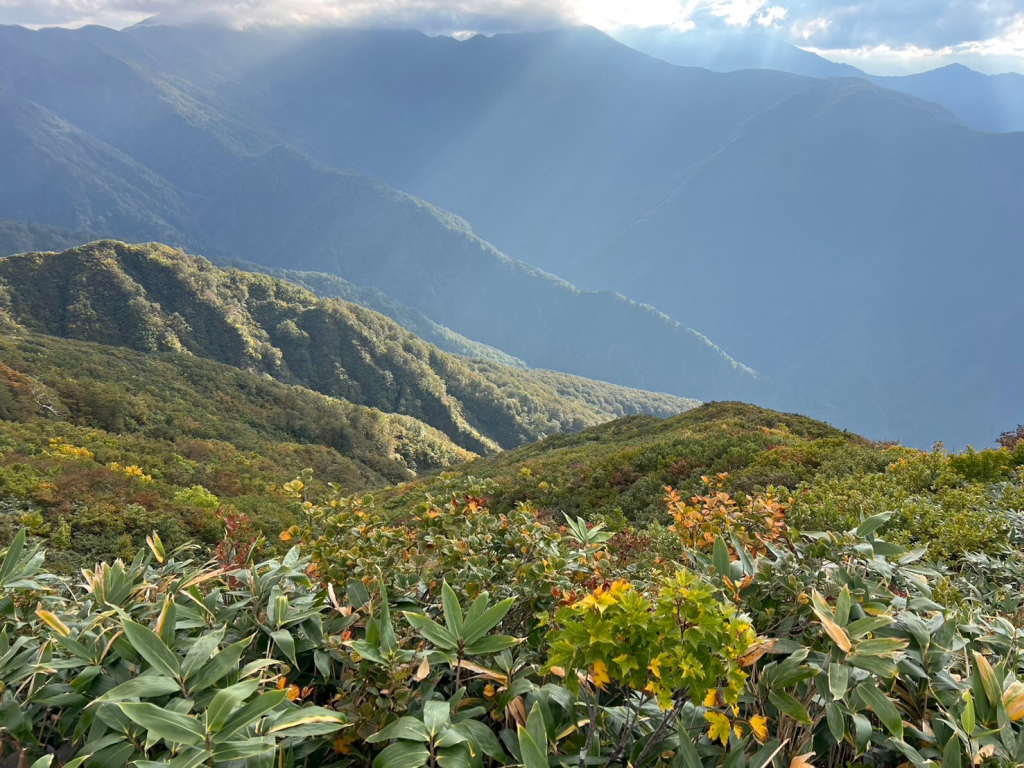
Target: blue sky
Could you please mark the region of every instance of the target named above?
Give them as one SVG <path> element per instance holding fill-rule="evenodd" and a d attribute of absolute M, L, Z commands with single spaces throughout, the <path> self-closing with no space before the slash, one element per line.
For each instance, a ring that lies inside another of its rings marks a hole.
<path fill-rule="evenodd" d="M 878 73 L 918 71 L 957 61 L 984 71 L 1024 71 L 1024 0 L 407 0 L 0 0 L 0 23 L 76 26 L 92 22 L 120 28 L 160 13 L 170 21 L 213 17 L 235 25 L 262 23 L 295 24 L 324 23 L 415 27 L 431 33 L 486 33 L 537 29 L 584 22 L 613 33 L 623 27 L 667 26 L 682 32 L 710 33 L 721 30 L 760 30 L 835 60 L 846 61 Z"/>

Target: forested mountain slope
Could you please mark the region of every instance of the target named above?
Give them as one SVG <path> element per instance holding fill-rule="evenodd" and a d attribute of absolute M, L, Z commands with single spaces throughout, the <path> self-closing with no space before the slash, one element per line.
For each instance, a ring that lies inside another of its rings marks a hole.
<path fill-rule="evenodd" d="M 441 352 L 377 313 L 346 302 L 318 298 L 298 286 L 269 276 L 216 268 L 206 261 L 160 245 L 131 246 L 113 241 L 102 241 L 58 254 L 27 254 L 0 259 L 0 309 L 13 323 L 29 331 L 145 351 L 179 351 L 260 373 L 357 404 L 412 416 L 440 430 L 467 449 L 480 453 L 517 445 L 555 431 L 571 431 L 627 413 L 674 414 L 692 406 L 694 402 L 555 374 L 520 370 L 470 360 Z"/>

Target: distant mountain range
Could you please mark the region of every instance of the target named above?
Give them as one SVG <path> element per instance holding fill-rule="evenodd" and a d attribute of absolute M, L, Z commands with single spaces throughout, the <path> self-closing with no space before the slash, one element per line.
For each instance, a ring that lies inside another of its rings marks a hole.
<path fill-rule="evenodd" d="M 682 33 L 662 28 L 627 29 L 614 33 L 617 39 L 633 48 L 677 65 L 701 67 L 718 72 L 730 72 L 748 69 L 768 69 L 815 77 L 856 77 L 945 106 L 973 128 L 989 131 L 1024 131 L 1024 74 L 1010 72 L 991 75 L 980 73 L 960 64 L 952 64 L 923 73 L 899 76 L 883 76 L 871 75 L 852 65 L 833 62 L 819 55 L 754 30 L 709 33 L 691 32 Z"/>
<path fill-rule="evenodd" d="M 1024 135 L 976 132 L 946 108 L 860 79 L 813 78 L 767 70 L 718 73 L 661 62 L 587 28 L 456 41 L 400 31 L 260 30 L 146 26 L 120 31 L 0 29 L 0 217 L 133 240 L 159 240 L 213 257 L 257 262 L 265 268 L 331 273 L 457 335 L 535 366 L 703 400 L 740 399 L 810 413 L 877 438 L 981 444 L 1021 418 L 1018 385 L 1022 364 L 1009 352 L 1021 342 L 1019 244 L 1024 233 Z M 25 243 L 29 229 L 11 224 L 10 239 Z"/>

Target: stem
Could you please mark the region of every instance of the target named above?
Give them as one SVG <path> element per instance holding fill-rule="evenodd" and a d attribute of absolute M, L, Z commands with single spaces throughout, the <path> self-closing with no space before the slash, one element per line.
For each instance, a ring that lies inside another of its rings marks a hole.
<path fill-rule="evenodd" d="M 617 745 L 611 754 L 608 759 L 608 764 L 612 765 L 619 757 L 625 749 L 627 741 L 632 734 L 639 720 L 641 711 L 646 699 L 646 695 L 641 695 L 634 711 L 630 703 L 629 697 L 626 698 L 626 706 L 629 713 L 633 715 L 631 723 L 628 714 Z"/>
<path fill-rule="evenodd" d="M 681 703 L 677 703 L 671 711 L 666 714 L 662 721 L 652 734 L 647 744 L 638 756 L 636 762 L 637 765 L 641 765 L 648 754 L 653 745 L 657 743 L 660 737 L 670 722 L 678 716 L 682 707 Z"/>
<path fill-rule="evenodd" d="M 592 699 L 587 701 L 589 720 L 588 735 L 580 752 L 578 764 L 579 768 L 586 768 L 586 763 L 588 755 L 591 749 L 594 738 L 597 733 L 597 696 L 596 691 L 592 691 Z M 581 692 L 586 690 L 585 686 L 581 686 Z"/>

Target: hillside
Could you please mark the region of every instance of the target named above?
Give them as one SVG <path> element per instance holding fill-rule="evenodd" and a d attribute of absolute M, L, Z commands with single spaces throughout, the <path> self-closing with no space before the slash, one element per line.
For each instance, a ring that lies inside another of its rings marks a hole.
<path fill-rule="evenodd" d="M 717 505 L 716 494 L 735 496 L 740 506 L 727 514 L 741 516 L 750 500 L 767 497 L 785 502 L 785 521 L 798 530 L 846 531 L 873 515 L 892 514 L 886 537 L 908 546 L 927 546 L 930 558 L 955 561 L 966 553 L 1002 551 L 1009 531 L 1020 531 L 1015 509 L 1024 499 L 1020 473 L 1024 462 L 1024 441 L 1016 442 L 1015 448 L 951 454 L 940 448 L 930 453 L 891 444 L 876 443 L 804 416 L 785 414 L 738 403 L 706 404 L 673 418 L 628 417 L 571 435 L 560 435 L 492 457 L 479 458 L 381 492 L 377 497 L 388 518 L 401 520 L 425 494 L 440 495 L 452 488 L 471 486 L 493 512 L 507 514 L 522 504 L 538 510 L 541 518 L 559 524 L 575 516 L 623 532 L 617 540 L 623 557 L 639 556 L 645 547 L 656 548 L 670 542 L 667 495 L 675 495 L 696 519 L 704 516 L 712 539 L 732 520 Z M 762 522 L 754 512 L 745 522 L 756 529 Z"/>
<path fill-rule="evenodd" d="M 524 362 L 493 347 L 474 341 L 435 322 L 420 311 L 403 304 L 374 288 L 361 288 L 333 274 L 271 268 L 239 260 L 214 260 L 215 264 L 233 267 L 246 271 L 263 273 L 299 285 L 322 298 L 336 298 L 365 307 L 388 317 L 413 334 L 444 351 L 470 358 L 489 360 L 503 365 L 523 368 L 528 367 Z"/>
<path fill-rule="evenodd" d="M 354 493 L 411 478 L 417 472 L 449 466 L 471 456 L 441 433 L 412 418 L 358 406 L 193 355 L 137 351 L 51 337 L 5 327 L 0 335 L 0 537 L 9 540 L 19 521 L 33 520 L 34 529 L 52 536 L 69 524 L 74 540 L 55 556 L 57 566 L 72 571 L 85 563 L 133 552 L 155 528 L 172 546 L 192 539 L 211 547 L 221 540 L 224 524 L 214 514 L 247 513 L 255 527 L 273 537 L 294 519 L 290 499 L 276 490 L 311 467 L 319 489 L 332 482 Z"/>
<path fill-rule="evenodd" d="M 673 487 L 687 498 L 703 490 L 702 477 L 730 473 L 729 490 L 748 492 L 774 484 L 795 489 L 800 483 L 824 475 L 882 468 L 893 459 L 882 448 L 860 437 L 803 416 L 784 414 L 738 403 L 706 404 L 674 418 L 662 419 L 634 416 L 588 429 L 576 435 L 560 435 L 493 457 L 477 459 L 448 471 L 443 475 L 404 485 L 386 494 L 388 508 L 399 509 L 426 491 L 441 487 L 449 477 L 490 479 L 497 483 L 492 506 L 502 512 L 521 502 L 530 502 L 556 514 L 581 515 L 589 519 L 604 519 L 618 526 L 628 524 L 645 527 L 664 518 L 664 488 Z"/>
<path fill-rule="evenodd" d="M 346 302 L 318 298 L 296 285 L 263 275 L 216 268 L 207 261 L 160 245 L 131 246 L 113 241 L 102 241 L 58 254 L 28 254 L 0 259 L 0 311 L 28 331 L 150 352 L 175 350 L 256 372 L 357 404 L 412 416 L 440 430 L 462 447 L 481 453 L 514 446 L 556 431 L 573 431 L 623 414 L 643 412 L 666 415 L 688 409 L 694 402 L 555 374 L 520 370 L 473 361 L 440 352 L 377 313 Z"/>

